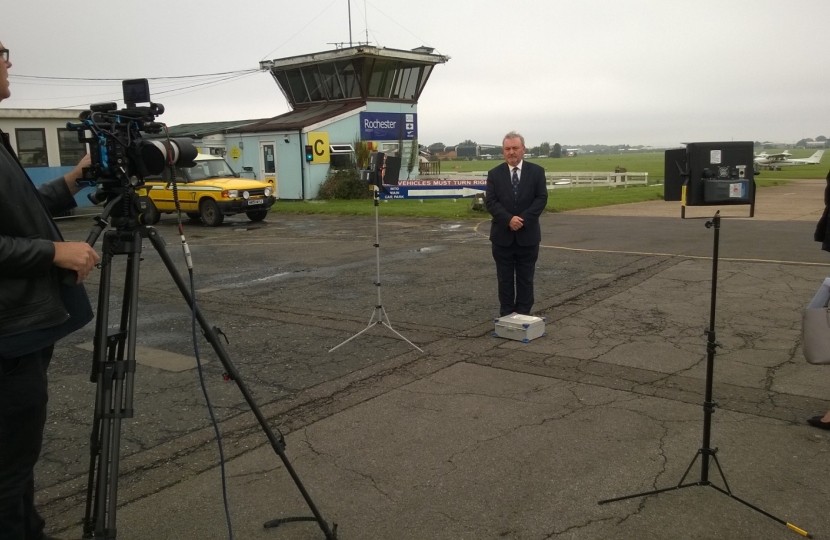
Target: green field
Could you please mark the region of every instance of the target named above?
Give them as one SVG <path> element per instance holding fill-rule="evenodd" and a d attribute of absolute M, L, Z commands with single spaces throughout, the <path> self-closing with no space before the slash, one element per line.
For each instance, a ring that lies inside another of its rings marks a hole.
<path fill-rule="evenodd" d="M 663 185 L 658 185 L 606 188 L 604 187 L 588 188 L 558 189 L 550 191 L 546 211 L 551 212 L 559 212 L 578 209 L 652 200 L 663 200 Z M 427 217 L 447 219 L 490 219 L 489 214 L 485 211 L 475 211 L 470 209 L 472 199 L 467 199 L 410 200 L 379 201 L 379 213 L 384 216 L 413 217 Z M 277 201 L 270 212 L 281 214 L 309 214 L 366 216 L 373 215 L 374 209 L 371 199 L 357 200 L 303 201 Z M 785 183 L 785 179 L 776 183 Z"/>
<path fill-rule="evenodd" d="M 661 183 L 664 176 L 664 152 L 647 153 L 585 155 L 563 158 L 541 158 L 528 160 L 540 165 L 550 172 L 612 172 L 617 166 L 625 168 L 629 172 L 647 172 L 651 183 Z M 760 185 L 764 185 L 764 180 L 824 178 L 830 166 L 829 149 L 821 164 L 785 167 L 780 171 L 762 171 L 756 180 Z M 486 171 L 499 164 L 502 160 L 482 160 L 466 161 L 459 160 L 441 162 L 441 173 L 458 172 Z M 810 157 L 816 150 L 788 150 L 794 158 Z M 779 152 L 782 150 L 765 150 L 769 153 Z"/>
<path fill-rule="evenodd" d="M 664 156 L 663 152 L 643 153 L 600 155 L 588 155 L 565 158 L 544 158 L 528 160 L 540 165 L 553 172 L 612 172 L 618 165 L 630 172 L 649 172 L 649 186 L 577 188 L 564 188 L 550 191 L 546 211 L 559 212 L 578 209 L 663 199 Z M 447 219 L 489 219 L 489 213 L 470 210 L 471 199 L 443 200 L 397 200 L 380 203 L 380 215 L 388 216 L 429 217 Z M 371 199 L 359 200 L 311 201 L 278 201 L 270 210 L 280 214 L 373 215 L 374 211 Z M 754 179 L 759 187 L 785 184 L 794 179 L 824 178 L 827 173 L 827 164 L 787 167 L 780 171 L 763 171 Z M 502 160 L 478 160 L 474 161 L 442 161 L 441 173 L 486 171 L 499 164 Z M 813 150 L 790 150 L 794 157 L 809 157 Z"/>

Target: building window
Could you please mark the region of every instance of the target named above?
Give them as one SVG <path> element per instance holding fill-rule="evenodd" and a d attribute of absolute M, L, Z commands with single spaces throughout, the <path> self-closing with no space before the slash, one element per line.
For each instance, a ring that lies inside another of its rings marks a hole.
<path fill-rule="evenodd" d="M 316 66 L 309 66 L 301 69 L 301 70 L 306 87 L 309 92 L 309 100 L 313 102 L 325 100 L 326 98 L 323 92 L 323 80 Z"/>
<path fill-rule="evenodd" d="M 389 98 L 396 71 L 396 61 L 376 59 L 369 73 L 368 96 L 376 98 Z"/>
<path fill-rule="evenodd" d="M 310 101 L 308 91 L 305 86 L 302 75 L 299 69 L 294 69 L 292 70 L 287 70 L 285 73 L 295 104 L 300 103 L 304 103 Z"/>
<path fill-rule="evenodd" d="M 320 69 L 328 98 L 334 100 L 344 98 L 344 92 L 342 88 L 336 68 L 336 65 L 332 62 L 320 64 Z"/>
<path fill-rule="evenodd" d="M 74 166 L 83 158 L 86 153 L 86 145 L 78 140 L 79 132 L 70 130 L 63 128 L 58 128 L 58 138 L 60 158 L 60 166 Z"/>
<path fill-rule="evenodd" d="M 45 133 L 45 129 L 16 129 L 17 152 L 19 160 L 24 167 L 48 167 L 48 162 Z"/>
<path fill-rule="evenodd" d="M 362 64 L 362 60 L 358 59 L 353 60 L 337 62 L 336 68 L 341 78 L 345 98 L 357 98 L 362 97 L 361 82 Z"/>
<path fill-rule="evenodd" d="M 354 153 L 354 147 L 350 144 L 330 144 L 330 166 L 337 168 L 346 168 L 351 166 L 355 160 Z"/>
<path fill-rule="evenodd" d="M 399 144 L 396 142 L 383 142 L 381 144 L 380 151 L 388 155 L 393 155 L 400 156 L 399 148 Z"/>

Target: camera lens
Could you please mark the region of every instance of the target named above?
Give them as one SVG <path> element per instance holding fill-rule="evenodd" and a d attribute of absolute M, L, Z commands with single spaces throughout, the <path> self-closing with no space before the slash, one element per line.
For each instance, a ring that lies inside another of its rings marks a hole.
<path fill-rule="evenodd" d="M 174 138 L 169 140 L 169 151 L 172 157 L 168 158 L 168 140 L 142 140 L 139 144 L 139 157 L 148 175 L 161 175 L 166 164 L 170 162 L 174 165 L 185 167 L 190 167 L 194 165 L 194 159 L 197 154 L 197 150 L 193 144 L 192 140 L 188 138 Z"/>

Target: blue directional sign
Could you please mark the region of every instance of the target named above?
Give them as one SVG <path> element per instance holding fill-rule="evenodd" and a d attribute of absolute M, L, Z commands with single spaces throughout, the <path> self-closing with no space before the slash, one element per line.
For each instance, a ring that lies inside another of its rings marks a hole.
<path fill-rule="evenodd" d="M 380 194 L 380 199 L 431 199 L 448 198 L 455 199 L 475 196 L 476 194 L 485 192 L 485 186 L 452 186 L 448 187 L 428 186 L 393 186 L 384 186 L 384 190 Z"/>
<path fill-rule="evenodd" d="M 359 117 L 360 119 L 360 132 L 361 140 L 378 141 L 384 141 L 411 140 L 417 138 L 417 113 L 391 113 L 361 112 Z"/>

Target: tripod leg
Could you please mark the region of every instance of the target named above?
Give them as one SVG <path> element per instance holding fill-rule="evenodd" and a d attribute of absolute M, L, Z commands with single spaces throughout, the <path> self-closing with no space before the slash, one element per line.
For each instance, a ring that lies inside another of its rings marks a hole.
<path fill-rule="evenodd" d="M 195 315 L 205 337 L 211 345 L 223 366 L 237 386 L 268 439 L 275 452 L 279 457 L 300 492 L 327 540 L 336 540 L 336 523 L 333 532 L 325 521 L 304 487 L 301 481 L 284 452 L 285 441 L 282 437 L 278 439 L 274 434 L 234 365 L 222 344 L 216 327 L 211 327 L 198 306 L 194 305 L 189 288 L 178 271 L 165 247 L 165 242 L 154 228 L 148 226 L 147 235 L 178 288 L 182 296 Z"/>
<path fill-rule="evenodd" d="M 374 319 L 379 310 L 376 308 L 372 313 L 368 325 L 362 330 L 329 350 L 328 352 L 331 352 L 351 341 L 367 331 L 374 326 L 382 322 L 382 321 L 379 315 L 377 320 Z"/>
<path fill-rule="evenodd" d="M 106 456 L 109 450 L 109 438 L 104 436 L 105 425 L 105 406 L 109 405 L 109 380 L 105 372 L 106 363 L 110 284 L 111 278 L 111 254 L 105 253 L 101 268 L 96 316 L 96 324 L 91 382 L 97 383 L 92 432 L 90 438 L 90 458 L 85 515 L 83 529 L 83 538 L 90 538 L 95 531 L 95 526 L 99 512 L 97 501 L 106 494 L 96 489 L 96 469 L 98 478 L 106 474 L 101 470 L 107 460 Z"/>
<path fill-rule="evenodd" d="M 386 314 L 385 310 L 381 305 L 380 309 L 382 313 L 383 317 L 385 317 L 385 322 L 381 317 L 380 321 L 383 325 L 407 343 L 419 351 L 423 353 L 424 351 L 401 334 L 393 328 L 387 314 Z"/>
<path fill-rule="evenodd" d="M 84 536 L 88 538 L 93 535 L 97 538 L 115 539 L 117 534 L 116 521 L 118 481 L 122 419 L 132 417 L 133 378 L 135 369 L 135 345 L 139 275 L 139 256 L 141 248 L 141 238 L 138 232 L 126 233 L 113 231 L 104 236 L 104 261 L 98 301 L 99 309 L 96 324 L 93 379 L 97 381 L 95 422 L 91 443 L 90 477 L 87 496 L 87 515 L 84 522 Z M 110 332 L 108 323 L 112 257 L 117 254 L 128 254 L 120 326 L 117 332 Z M 94 515 L 89 515 L 94 503 Z M 91 493 L 93 484 L 96 492 Z M 97 468 L 97 478 L 94 472 Z"/>
<path fill-rule="evenodd" d="M 714 452 L 712 456 L 725 487 L 725 489 L 713 484 L 710 484 L 713 488 L 750 508 L 781 524 L 786 526 L 795 532 L 809 538 L 813 538 L 810 534 L 796 526 L 777 517 L 742 499 L 736 496 L 732 493 L 716 454 Z"/>
<path fill-rule="evenodd" d="M 689 487 L 700 485 L 699 483 L 684 484 L 683 482 L 691 470 L 698 457 L 702 452 L 700 449 L 695 455 L 677 485 L 670 487 L 638 493 L 604 500 L 598 501 L 600 505 L 638 497 L 642 497 L 679 489 Z"/>
<path fill-rule="evenodd" d="M 807 538 L 812 538 L 812 535 L 806 531 L 769 513 L 723 489 L 713 484 L 710 484 L 713 488 L 722 493 L 761 514 L 785 526 L 791 530 Z"/>

